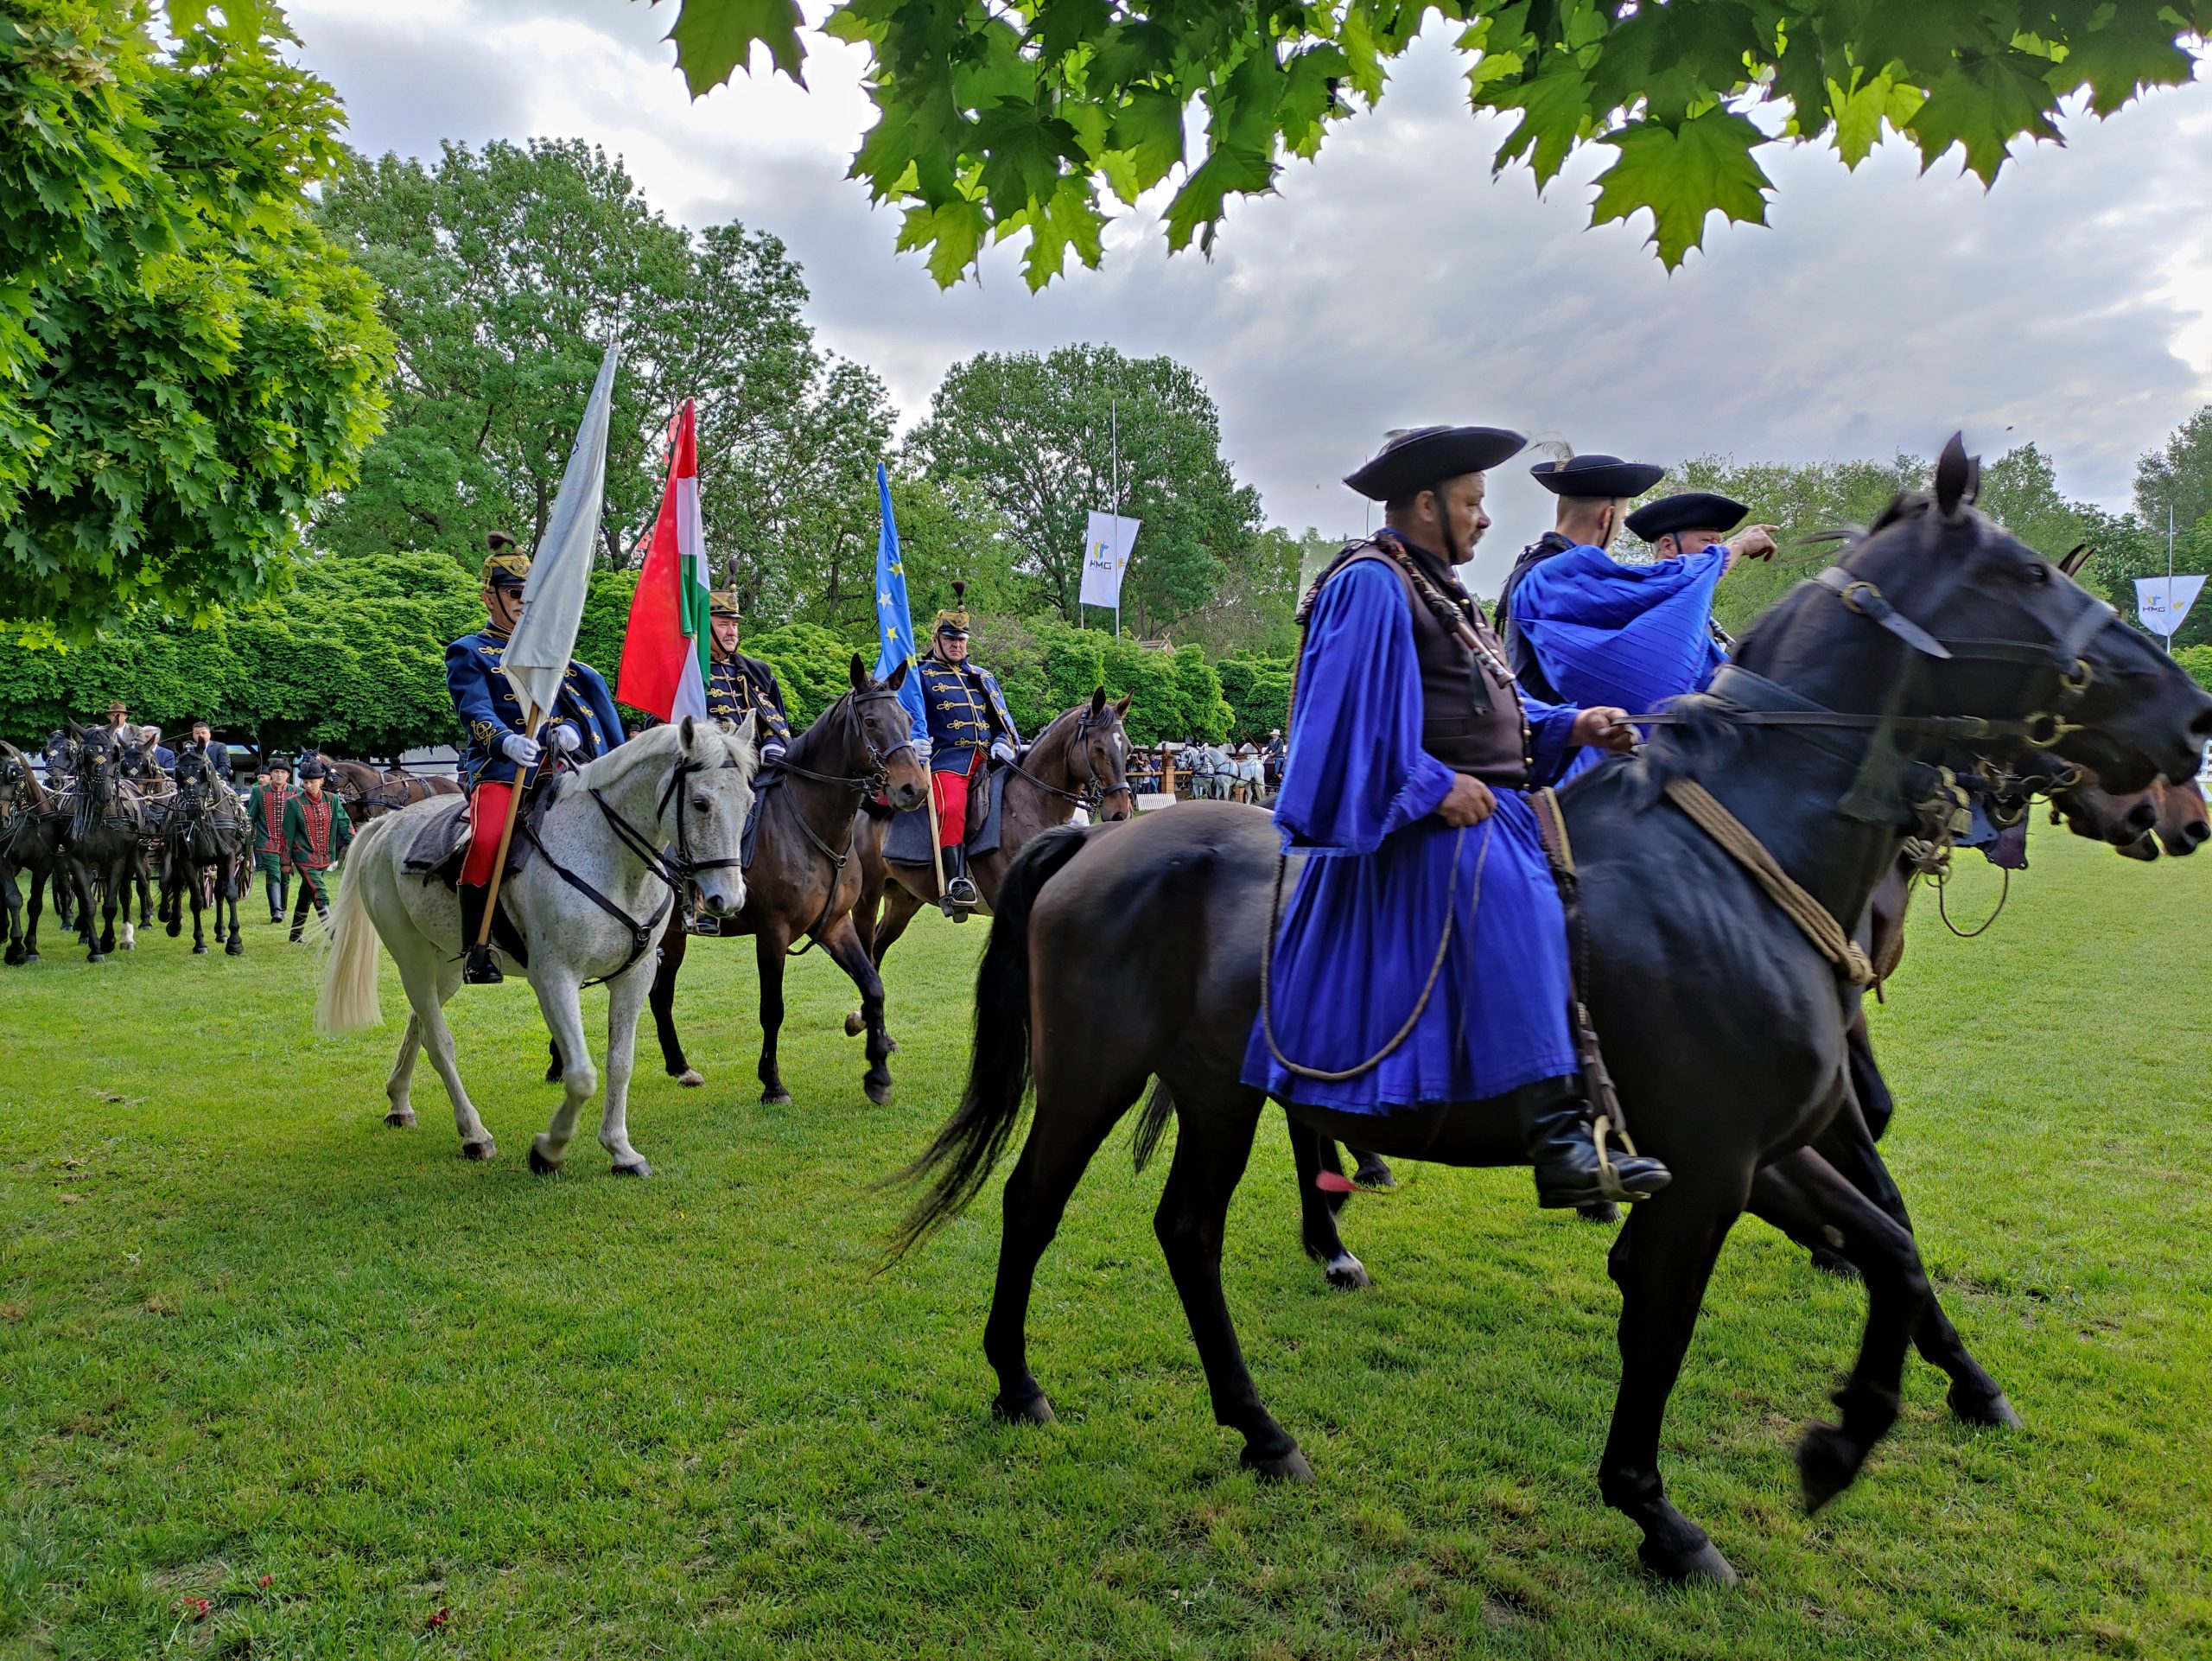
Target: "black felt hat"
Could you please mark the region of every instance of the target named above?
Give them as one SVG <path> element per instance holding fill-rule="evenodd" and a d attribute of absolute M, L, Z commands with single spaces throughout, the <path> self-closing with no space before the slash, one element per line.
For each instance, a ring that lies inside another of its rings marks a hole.
<path fill-rule="evenodd" d="M 303 782 L 312 780 L 323 780 L 328 777 L 327 770 L 322 760 L 311 759 L 303 763 L 298 771 L 298 777 Z"/>
<path fill-rule="evenodd" d="M 1738 525 L 1750 511 L 1746 506 L 1712 492 L 1687 492 L 1670 495 L 1646 504 L 1627 515 L 1625 525 L 1636 536 L 1646 542 L 1656 542 L 1660 536 L 1703 528 L 1724 533 Z"/>
<path fill-rule="evenodd" d="M 1662 466 L 1624 461 L 1609 455 L 1590 454 L 1574 456 L 1564 461 L 1546 461 L 1530 467 L 1530 474 L 1545 488 L 1561 497 L 1612 500 L 1634 498 L 1652 487 L 1663 477 L 1665 469 Z"/>
<path fill-rule="evenodd" d="M 1491 427 L 1438 425 L 1390 433 L 1377 455 L 1343 480 L 1347 486 L 1370 500 L 1386 502 L 1401 500 L 1452 477 L 1489 470 L 1523 449 L 1527 440 L 1518 433 Z"/>

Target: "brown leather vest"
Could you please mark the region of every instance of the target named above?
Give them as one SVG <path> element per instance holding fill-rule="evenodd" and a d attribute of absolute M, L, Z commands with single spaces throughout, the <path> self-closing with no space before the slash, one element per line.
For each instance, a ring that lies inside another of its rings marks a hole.
<path fill-rule="evenodd" d="M 1495 786 L 1525 789 L 1529 782 L 1529 735 L 1517 689 L 1513 681 L 1481 662 L 1419 596 L 1409 580 L 1389 557 L 1371 546 L 1343 562 L 1370 560 L 1383 565 L 1398 579 L 1408 608 L 1421 682 L 1423 703 L 1422 748 L 1455 771 L 1471 775 Z M 1473 629 L 1497 665 L 1505 662 L 1503 647 L 1491 630 L 1478 601 L 1469 606 Z M 1433 562 L 1425 573 L 1450 595 L 1463 593 L 1455 576 L 1440 577 Z M 1475 706 L 1475 677 L 1481 674 L 1489 691 L 1490 710 L 1479 712 Z"/>

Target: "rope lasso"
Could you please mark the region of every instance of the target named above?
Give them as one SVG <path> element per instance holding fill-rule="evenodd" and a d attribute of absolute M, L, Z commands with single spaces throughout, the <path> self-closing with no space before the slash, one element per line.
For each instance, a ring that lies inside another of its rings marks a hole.
<path fill-rule="evenodd" d="M 1414 1029 L 1429 1002 L 1445 963 L 1456 922 L 1456 900 L 1467 826 L 1460 826 L 1454 842 L 1445 921 L 1428 974 L 1414 1006 L 1395 1034 L 1373 1054 L 1347 1071 L 1329 1071 L 1309 1067 L 1291 1060 L 1280 1047 L 1272 1022 L 1272 964 L 1274 937 L 1279 925 L 1283 879 L 1287 856 L 1279 854 L 1267 932 L 1262 937 L 1261 1012 L 1262 1035 L 1274 1060 L 1294 1075 L 1323 1082 L 1344 1082 L 1370 1072 L 1401 1047 Z M 1483 875 L 1495 828 L 1486 822 L 1475 872 L 1475 894 L 1471 903 L 1470 930 L 1478 912 Z"/>

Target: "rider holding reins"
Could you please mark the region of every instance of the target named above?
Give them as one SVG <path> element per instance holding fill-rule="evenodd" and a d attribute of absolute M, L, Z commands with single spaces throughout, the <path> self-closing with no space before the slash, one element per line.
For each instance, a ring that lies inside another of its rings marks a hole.
<path fill-rule="evenodd" d="M 948 908 L 971 910 L 981 902 L 979 894 L 965 867 L 972 784 L 986 776 L 987 761 L 1007 763 L 1015 760 L 1020 739 L 996 680 L 988 671 L 968 660 L 970 616 L 964 605 L 965 582 L 954 582 L 954 606 L 938 614 L 931 650 L 918 664 L 926 724 L 918 723 L 912 735 L 918 745 L 926 742 L 945 880 L 944 901 Z M 979 820 L 988 805 L 976 810 Z"/>

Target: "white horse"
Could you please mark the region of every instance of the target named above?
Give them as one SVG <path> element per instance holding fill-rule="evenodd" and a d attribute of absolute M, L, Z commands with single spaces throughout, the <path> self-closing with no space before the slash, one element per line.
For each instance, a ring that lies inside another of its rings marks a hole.
<path fill-rule="evenodd" d="M 756 763 L 749 716 L 734 729 L 690 719 L 654 728 L 575 770 L 537 823 L 538 854 L 501 892 L 529 953 L 528 977 L 563 1060 L 564 1098 L 546 1130 L 534 1139 L 529 1165 L 540 1174 L 559 1170 L 596 1079 L 584 1035 L 579 992 L 585 981 L 604 978 L 610 988 L 606 1095 L 600 1137 L 619 1176 L 652 1174 L 626 1137 L 626 1104 L 637 1022 L 656 971 L 656 942 L 683 882 L 695 884 L 709 914 L 734 915 L 746 902 L 738 857 Z M 440 883 L 405 873 L 402 864 L 420 829 L 454 802 L 435 798 L 372 820 L 353 841 L 334 912 L 334 939 L 316 1012 L 319 1028 L 334 1034 L 378 1025 L 378 939 L 392 952 L 412 1009 L 387 1086 L 389 1125 L 415 1124 L 409 1090 L 418 1047 L 427 1049 L 451 1099 L 465 1156 L 488 1161 L 496 1145 L 463 1088 L 442 1007 L 461 983 L 458 899 Z"/>

